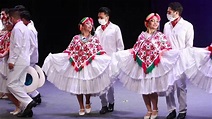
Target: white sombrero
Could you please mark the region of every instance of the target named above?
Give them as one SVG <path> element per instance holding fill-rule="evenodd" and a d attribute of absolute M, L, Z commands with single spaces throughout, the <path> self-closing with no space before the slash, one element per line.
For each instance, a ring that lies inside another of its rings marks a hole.
<path fill-rule="evenodd" d="M 39 67 L 41 66 L 35 65 L 34 67 L 38 74 L 39 79 L 38 82 L 38 88 L 43 86 L 45 82 L 45 76 L 43 70 Z"/>
<path fill-rule="evenodd" d="M 38 87 L 38 85 L 39 81 L 38 83 L 39 79 L 37 71 L 33 68 L 34 67 L 29 66 L 26 71 L 26 76 L 25 85 L 25 89 L 27 93 L 31 92 L 37 89 Z"/>

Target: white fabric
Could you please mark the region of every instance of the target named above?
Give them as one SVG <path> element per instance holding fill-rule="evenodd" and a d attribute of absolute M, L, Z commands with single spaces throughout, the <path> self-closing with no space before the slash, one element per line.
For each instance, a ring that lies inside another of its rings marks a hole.
<path fill-rule="evenodd" d="M 108 55 L 112 56 L 113 53 L 119 51 L 124 50 L 124 45 L 121 31 L 118 25 L 114 24 L 111 21 L 103 32 L 101 25 L 97 27 L 96 32 L 95 30 L 95 35 L 98 37 L 103 48 L 103 50 L 105 50 Z M 103 106 L 107 105 L 108 101 L 110 103 L 114 102 L 114 89 L 111 85 L 111 87 L 108 91 L 107 94 L 104 94 L 100 97 L 102 105 Z M 117 68 L 115 67 L 111 68 L 109 75 L 110 74 L 115 74 L 115 72 L 118 73 Z M 112 63 L 113 64 L 117 64 L 117 61 L 113 60 Z"/>
<path fill-rule="evenodd" d="M 24 25 L 22 21 L 20 21 L 17 23 L 16 24 L 11 32 L 10 43 L 10 51 L 9 56 L 8 63 L 12 63 L 16 65 L 23 65 L 28 66 L 30 62 L 29 51 L 30 45 L 29 41 L 30 43 L 30 32 L 26 26 Z"/>
<path fill-rule="evenodd" d="M 22 21 L 18 21 L 20 22 L 16 23 L 12 31 L 11 32 L 10 43 L 10 47 L 9 45 L 10 51 L 9 56 L 8 63 L 12 63 L 14 64 L 14 68 L 13 69 L 9 71 L 8 76 L 7 82 L 7 86 L 9 90 L 22 104 L 25 108 L 32 100 L 31 97 L 27 94 L 24 88 L 24 84 L 26 77 L 26 69 L 30 64 L 30 57 L 29 53 L 30 47 L 30 30 L 24 25 Z"/>
<path fill-rule="evenodd" d="M 193 25 L 187 21 L 182 18 L 181 18 L 177 24 L 173 27 L 171 23 L 172 22 L 167 22 L 164 27 L 164 33 L 167 38 L 171 43 L 173 49 L 183 49 L 187 47 L 193 47 L 194 32 Z"/>
<path fill-rule="evenodd" d="M 34 26 L 34 25 L 33 21 L 30 21 L 30 22 L 27 26 L 31 32 L 30 33 L 30 65 L 33 66 L 37 63 L 38 63 L 38 39 L 37 35 L 38 33 Z"/>
<path fill-rule="evenodd" d="M 2 23 L 2 20 L 0 18 L 0 29 L 1 31 L 4 27 Z"/>
<path fill-rule="evenodd" d="M 35 91 L 28 93 L 30 96 L 31 97 L 33 98 L 37 96 L 39 93 L 36 89 Z"/>
<path fill-rule="evenodd" d="M 209 93 L 212 93 L 212 59 L 210 57 L 210 53 L 212 53 L 205 48 L 197 48 L 193 47 L 195 48 L 190 49 L 190 54 L 193 59 L 195 63 L 195 65 L 186 71 L 186 74 L 191 83 L 196 86 L 204 90 Z"/>
<path fill-rule="evenodd" d="M 109 69 L 110 69 L 109 65 L 111 61 L 111 58 L 105 54 L 103 55 L 96 55 L 94 60 L 89 65 L 84 67 L 81 71 L 77 72 L 71 64 L 69 60 L 69 58 L 68 53 L 62 53 L 52 54 L 50 53 L 46 58 L 42 67 L 43 70 L 47 76 L 47 80 L 48 80 L 55 85 L 58 89 L 75 94 L 89 94 L 98 95 L 104 93 L 115 81 L 115 80 L 109 77 Z"/>
<path fill-rule="evenodd" d="M 6 58 L 0 58 L 0 92 L 8 93 L 6 82 L 7 82 L 6 78 L 7 78 L 8 69 L 7 58 L 9 57 L 4 57 Z"/>
<path fill-rule="evenodd" d="M 116 25 L 111 22 L 109 24 L 104 31 L 102 30 L 101 26 L 98 26 L 95 32 L 95 35 L 98 37 L 103 48 L 103 50 L 105 50 L 107 54 L 109 54 L 111 57 L 112 53 L 113 53 L 124 49 L 124 45 L 121 32 L 120 28 Z"/>
<path fill-rule="evenodd" d="M 189 68 L 194 64 L 193 62 L 187 63 L 188 62 L 193 59 L 183 56 L 188 53 L 188 49 L 183 49 L 185 50 L 171 50 L 164 52 L 160 60 L 160 63 L 153 69 L 151 73 L 147 74 L 145 74 L 142 67 L 140 67 L 136 61 L 135 62 L 132 54 L 131 54 L 129 50 L 120 51 L 116 53 L 113 55 L 117 58 L 113 58 L 118 61 L 117 66 L 112 66 L 113 68 L 117 67 L 118 68 L 112 70 L 114 70 L 114 75 L 112 76 L 117 76 L 124 85 L 127 88 L 140 94 L 150 94 L 156 92 L 162 92 L 167 90 L 169 86 L 173 85 L 175 81 L 179 79 L 183 74 L 184 71 Z M 116 69 L 120 68 L 120 70 Z M 116 73 L 119 72 L 121 73 Z"/>
<path fill-rule="evenodd" d="M 173 27 L 171 23 L 172 22 L 167 22 L 164 26 L 164 33 L 169 41 L 170 41 L 173 49 L 183 49 L 191 47 L 193 47 L 194 32 L 193 25 L 181 17 L 177 24 Z M 187 109 L 186 98 L 187 91 L 186 86 L 187 85 L 183 82 L 180 82 L 184 80 L 182 79 L 178 81 L 178 84 L 182 84 L 180 85 L 175 85 L 177 90 L 177 94 L 179 105 L 179 111 L 181 111 L 181 113 L 185 113 Z M 175 99 L 173 98 L 174 96 L 174 91 L 176 90 L 172 90 L 172 91 L 167 97 L 166 95 L 167 106 L 168 110 L 171 110 L 176 109 Z M 190 67 L 194 65 L 194 63 L 192 60 L 192 58 L 184 58 L 184 61 L 188 60 L 189 66 Z M 184 57 L 189 57 L 189 54 L 184 54 Z M 187 65 L 182 65 L 185 66 Z M 180 63 L 179 65 L 181 65 Z"/>

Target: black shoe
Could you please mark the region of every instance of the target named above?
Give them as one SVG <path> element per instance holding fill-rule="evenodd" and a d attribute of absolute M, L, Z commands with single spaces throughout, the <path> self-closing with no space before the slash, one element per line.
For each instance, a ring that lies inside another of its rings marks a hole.
<path fill-rule="evenodd" d="M 103 106 L 101 110 L 99 112 L 100 114 L 104 114 L 108 112 L 108 107 L 107 106 Z"/>
<path fill-rule="evenodd" d="M 36 107 L 36 102 L 35 101 L 31 101 L 27 106 L 23 112 L 22 115 L 26 115 L 30 113 L 31 112 L 33 107 Z"/>
<path fill-rule="evenodd" d="M 41 102 L 41 97 L 40 92 L 37 96 L 32 98 L 36 103 L 38 106 Z"/>
<path fill-rule="evenodd" d="M 186 113 L 179 113 L 177 117 L 177 119 L 185 119 L 186 115 Z"/>
<path fill-rule="evenodd" d="M 31 109 L 28 113 L 24 112 L 26 113 L 22 112 L 24 113 L 20 113 L 16 116 L 18 117 L 22 117 L 24 118 L 28 117 L 32 117 L 33 115 L 33 111 Z"/>
<path fill-rule="evenodd" d="M 174 110 L 170 113 L 169 114 L 166 118 L 167 119 L 174 119 L 176 116 L 176 110 Z"/>
<path fill-rule="evenodd" d="M 113 112 L 114 110 L 114 103 L 112 104 L 109 103 L 108 110 L 109 112 Z"/>

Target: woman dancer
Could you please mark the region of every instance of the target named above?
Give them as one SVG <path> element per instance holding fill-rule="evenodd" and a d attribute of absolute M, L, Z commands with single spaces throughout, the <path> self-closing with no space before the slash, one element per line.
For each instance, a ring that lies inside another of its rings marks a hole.
<path fill-rule="evenodd" d="M 89 17 L 85 17 L 80 21 L 79 26 L 80 34 L 74 36 L 72 40 L 67 48 L 63 53 L 51 54 L 51 53 L 47 56 L 45 60 L 42 68 L 46 74 L 48 80 L 61 90 L 69 92 L 72 94 L 76 95 L 80 106 L 79 115 L 84 115 L 91 112 L 91 104 L 90 99 L 91 95 L 98 95 L 105 92 L 112 84 L 114 80 L 109 78 L 109 66 L 111 59 L 102 48 L 97 37 L 91 35 L 93 27 L 93 19 Z M 84 107 L 83 99 L 83 95 L 85 95 L 86 101 Z"/>

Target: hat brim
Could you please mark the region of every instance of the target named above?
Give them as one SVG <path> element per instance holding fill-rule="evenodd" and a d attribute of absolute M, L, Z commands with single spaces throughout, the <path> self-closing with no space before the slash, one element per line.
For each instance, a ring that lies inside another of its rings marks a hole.
<path fill-rule="evenodd" d="M 38 87 L 42 87 L 44 85 L 45 81 L 45 76 L 43 70 L 39 67 L 41 66 L 35 65 L 34 67 L 38 74 L 39 79 L 38 82 Z"/>
<path fill-rule="evenodd" d="M 32 92 L 38 88 L 38 82 L 39 78 L 37 72 L 33 67 L 29 66 L 26 71 L 27 75 L 26 73 L 25 87 L 25 89 L 27 93 Z"/>

